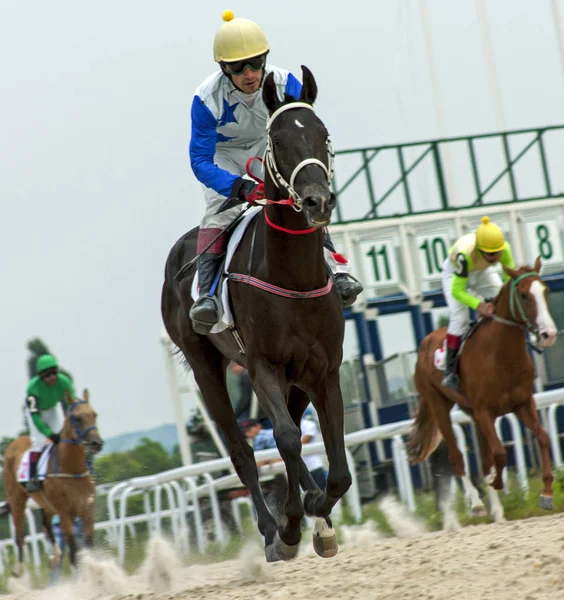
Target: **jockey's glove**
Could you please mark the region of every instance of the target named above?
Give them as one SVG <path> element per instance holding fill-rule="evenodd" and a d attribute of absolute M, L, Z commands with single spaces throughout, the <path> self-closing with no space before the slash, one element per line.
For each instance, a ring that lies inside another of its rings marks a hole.
<path fill-rule="evenodd" d="M 232 186 L 231 195 L 234 198 L 238 198 L 241 203 L 246 202 L 252 205 L 256 205 L 256 201 L 264 199 L 265 196 L 264 191 L 264 184 L 258 184 L 248 179 L 242 178 L 238 178 Z"/>
<path fill-rule="evenodd" d="M 52 433 L 49 437 L 53 443 L 54 444 L 58 444 L 60 441 L 60 434 L 56 433 Z"/>

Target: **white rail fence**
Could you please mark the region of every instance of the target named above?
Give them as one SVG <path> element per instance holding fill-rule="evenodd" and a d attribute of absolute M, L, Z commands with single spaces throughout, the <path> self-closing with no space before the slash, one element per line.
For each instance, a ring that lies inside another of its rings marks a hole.
<path fill-rule="evenodd" d="M 169 521 L 173 539 L 179 551 L 185 554 L 193 550 L 205 554 L 210 534 L 223 548 L 229 539 L 229 532 L 225 531 L 224 512 L 219 492 L 241 486 L 238 477 L 233 471 L 230 459 L 221 458 L 119 483 L 110 488 L 107 494 L 108 521 L 96 523 L 96 530 L 104 530 L 108 541 L 117 551 L 120 564 L 124 563 L 128 533 L 132 540 L 136 535 L 135 525 L 145 522 L 151 533 L 161 533 L 165 519 Z M 391 456 L 400 498 L 412 512 L 416 509 L 413 479 L 404 440 L 413 421 L 407 420 L 346 434 L 345 439 L 347 460 L 352 474 L 352 485 L 344 500 L 357 523 L 363 518 L 357 476 L 351 448 L 375 441 L 391 440 Z M 560 441 L 563 432 L 558 429 L 557 411 L 564 403 L 564 388 L 536 394 L 535 399 L 541 418 L 550 438 L 554 467 L 561 467 L 563 463 Z M 496 431 L 501 438 L 503 418 L 507 421 L 511 437 L 502 441 L 513 446 L 517 476 L 523 489 L 528 489 L 527 471 L 524 442 L 519 421 L 513 413 L 496 419 Z M 29 534 L 26 538 L 27 556 L 31 547 L 31 556 L 37 565 L 40 561 L 40 550 L 48 551 L 48 543 L 41 532 L 37 532 L 32 514 L 28 509 L 27 518 Z M 461 425 L 472 422 L 470 418 L 459 410 L 453 410 L 451 414 L 459 447 L 468 469 L 469 459 L 465 433 Z M 234 523 L 241 528 L 240 506 L 244 503 L 251 505 L 248 496 L 229 500 L 229 509 Z M 128 499 L 135 496 L 143 496 L 144 515 L 127 515 Z M 278 450 L 273 449 L 255 452 L 257 462 L 279 458 Z M 262 479 L 284 470 L 284 463 L 278 463 L 260 469 Z M 304 445 L 302 455 L 325 453 L 323 442 Z M 13 547 L 13 540 L 2 540 L 0 544 L 0 557 L 6 559 L 8 548 Z M 204 510 L 211 513 L 212 531 L 207 530 L 202 514 Z M 225 471 L 231 474 L 215 477 L 214 475 Z M 163 508 L 163 495 L 167 500 L 167 508 Z"/>

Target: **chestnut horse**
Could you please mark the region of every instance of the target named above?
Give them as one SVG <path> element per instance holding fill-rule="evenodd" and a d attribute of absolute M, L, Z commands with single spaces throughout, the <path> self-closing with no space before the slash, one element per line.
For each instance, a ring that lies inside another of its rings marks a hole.
<path fill-rule="evenodd" d="M 267 124 L 268 148 L 266 156 L 265 191 L 267 204 L 250 225 L 232 259 L 228 284 L 237 337 L 228 330 L 206 336 L 195 333 L 188 313 L 193 301 L 191 297 L 192 274 L 178 282 L 176 275 L 196 255 L 197 229 L 188 232 L 173 247 L 167 259 L 162 297 L 162 316 L 167 331 L 190 365 L 211 415 L 225 436 L 233 465 L 244 485 L 249 489 L 257 515 L 258 527 L 265 540 L 265 553 L 268 561 L 292 559 L 297 554 L 304 511 L 315 517 L 314 547 L 322 557 L 334 556 L 337 551 L 336 537 L 329 516 L 333 507 L 352 484 L 344 446 L 344 413 L 339 378 L 344 332 L 344 318 L 340 298 L 328 275 L 324 258 L 324 229 L 329 223 L 337 199 L 330 189 L 333 158 L 327 130 L 312 108 L 318 90 L 311 71 L 302 66 L 304 80 L 299 102 L 289 97 L 279 99 L 272 73 L 265 78 L 263 100 L 271 115 Z M 265 503 L 258 481 L 258 473 L 253 451 L 239 429 L 226 388 L 226 367 L 231 360 L 247 367 L 252 384 L 262 408 L 273 424 L 275 441 L 286 467 L 288 482 L 284 522 L 279 525 Z M 311 400 L 316 408 L 329 461 L 326 491 L 320 491 L 301 458 L 300 419 Z M 300 485 L 307 491 L 302 502 Z"/>
<path fill-rule="evenodd" d="M 446 335 L 446 328 L 438 329 L 425 337 L 420 346 L 415 371 L 415 384 L 419 393 L 419 406 L 408 442 L 409 457 L 415 464 L 427 458 L 444 438 L 455 474 L 461 477 L 466 496 L 470 498 L 472 514 L 479 515 L 486 513 L 484 505 L 466 473 L 462 455 L 457 446 L 449 412 L 455 403 L 472 417 L 477 429 L 482 461 L 482 468 L 491 503 L 490 510 L 497 520 L 503 519 L 503 510 L 496 491 L 503 488 L 502 474 L 507 461 L 506 452 L 496 433 L 494 425 L 496 417 L 513 412 L 533 434 L 540 446 L 542 457 L 542 475 L 544 487 L 540 500 L 541 508 L 553 509 L 552 475 L 548 435 L 540 423 L 533 396 L 534 366 L 527 349 L 526 338 L 527 332 L 535 332 L 542 346 L 550 346 L 555 342 L 557 331 L 548 308 L 548 289 L 539 276 L 541 261 L 538 257 L 532 270 L 528 265 L 515 270 L 503 267 L 510 279 L 504 284 L 495 300 L 495 310 L 492 318 L 483 319 L 471 335 L 467 338 L 461 351 L 458 365 L 461 382 L 459 393 L 441 386 L 442 372 L 435 368 L 434 361 L 435 350 L 442 346 Z"/>
<path fill-rule="evenodd" d="M 31 441 L 28 436 L 22 436 L 14 440 L 7 448 L 4 458 L 3 478 L 8 503 L 14 523 L 16 544 L 18 549 L 18 564 L 13 574 L 20 577 L 23 573 L 23 553 L 25 508 L 29 495 L 43 510 L 44 526 L 53 547 L 51 566 L 56 566 L 60 557 L 60 551 L 52 534 L 51 519 L 54 514 L 60 515 L 60 524 L 68 546 L 71 564 L 76 567 L 76 545 L 72 532 L 73 520 L 79 516 L 82 521 L 86 547 L 91 547 L 93 543 L 95 499 L 95 481 L 88 468 L 86 451 L 94 455 L 102 449 L 103 441 L 98 432 L 96 423 L 97 415 L 88 401 L 88 391 L 84 390 L 83 400 L 67 399 L 68 408 L 61 434 L 61 439 L 52 453 L 42 490 L 29 494 L 26 490 L 25 485 L 18 482 L 17 473 L 20 462 L 26 450 L 30 449 Z"/>

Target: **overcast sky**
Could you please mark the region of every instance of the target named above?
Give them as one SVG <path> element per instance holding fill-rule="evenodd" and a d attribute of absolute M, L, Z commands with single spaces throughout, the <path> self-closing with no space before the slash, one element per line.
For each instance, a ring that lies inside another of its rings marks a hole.
<path fill-rule="evenodd" d="M 0 243 L 3 289 L 0 297 L 2 436 L 18 432 L 26 384 L 26 340 L 38 336 L 47 341 L 62 364 L 73 373 L 78 387 L 88 386 L 105 436 L 173 421 L 161 344 L 160 292 L 166 255 L 177 238 L 198 223 L 203 213 L 203 197 L 189 166 L 190 107 L 195 87 L 215 69 L 211 45 L 225 8 L 261 24 L 271 45 L 270 61 L 299 75 L 302 62 L 311 68 L 319 84 L 318 110 L 338 149 L 496 130 L 496 120 L 485 67 L 474 0 L 426 0 L 444 108 L 445 132 L 438 130 L 418 4 L 415 0 L 316 1 L 287 0 L 283 3 L 247 1 L 198 3 L 185 0 L 100 0 L 92 3 L 56 0 L 1 0 L 0 7 Z M 486 0 L 507 129 L 563 123 L 564 84 L 549 0 Z M 387 353 L 412 348 L 412 341 L 389 335 L 384 343 Z"/>

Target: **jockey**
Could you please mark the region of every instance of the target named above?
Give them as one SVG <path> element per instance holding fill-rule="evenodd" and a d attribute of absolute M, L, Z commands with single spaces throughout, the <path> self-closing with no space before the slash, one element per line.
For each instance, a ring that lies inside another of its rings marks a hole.
<path fill-rule="evenodd" d="M 26 416 L 30 431 L 31 444 L 29 459 L 30 463 L 29 480 L 27 484 L 28 492 L 40 491 L 40 483 L 37 477 L 37 464 L 43 448 L 49 438 L 56 445 L 60 440 L 60 431 L 63 426 L 63 417 L 60 406 L 66 410 L 65 392 L 69 393 L 72 400 L 76 396 L 72 382 L 66 375 L 58 372 L 58 365 L 56 360 L 52 355 L 44 354 L 37 359 L 36 368 L 37 374 L 30 382 L 27 389 L 26 408 Z"/>
<path fill-rule="evenodd" d="M 494 310 L 494 305 L 491 301 L 498 293 L 502 285 L 502 281 L 497 272 L 491 268 L 498 263 L 511 268 L 515 267 L 511 248 L 500 228 L 485 216 L 475 232 L 464 235 L 450 248 L 449 255 L 443 265 L 442 281 L 444 295 L 450 312 L 447 333 L 447 349 L 445 374 L 441 385 L 458 391 L 458 377 L 456 373 L 456 357 L 463 337 L 469 329 L 469 308 L 477 311 L 483 317 L 490 317 Z M 505 282 L 509 277 L 503 272 L 503 278 Z M 482 296 L 484 300 L 479 299 L 476 294 Z"/>
<path fill-rule="evenodd" d="M 299 100 L 302 84 L 286 70 L 265 63 L 270 48 L 264 33 L 255 22 L 241 18 L 234 18 L 232 11 L 224 11 L 223 16 L 224 23 L 216 33 L 214 41 L 214 59 L 221 68 L 209 76 L 196 90 L 191 109 L 192 130 L 189 150 L 192 169 L 196 177 L 203 185 L 206 208 L 199 230 L 197 251 L 201 252 L 244 208 L 240 205 L 215 214 L 226 198 L 236 198 L 242 203 L 264 199 L 263 187 L 246 177 L 246 163 L 249 158 L 264 155 L 267 141 L 266 125 L 268 112 L 261 95 L 263 82 L 266 75 L 272 72 L 280 97 L 287 95 Z M 226 249 L 227 241 L 224 235 L 198 258 L 199 297 L 190 310 L 190 316 L 198 333 L 208 333 L 219 320 L 218 307 L 209 294 Z M 363 289 L 361 284 L 347 275 L 348 265 L 329 255 L 335 282 L 345 307 L 350 306 Z M 330 252 L 336 252 L 327 233 L 325 245 Z"/>

